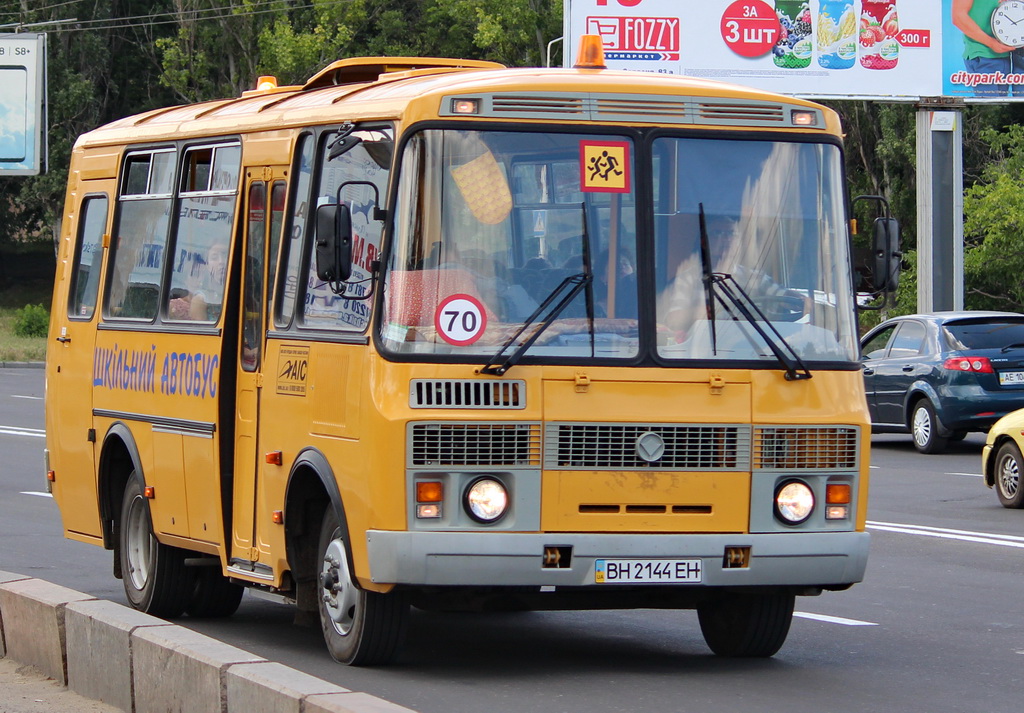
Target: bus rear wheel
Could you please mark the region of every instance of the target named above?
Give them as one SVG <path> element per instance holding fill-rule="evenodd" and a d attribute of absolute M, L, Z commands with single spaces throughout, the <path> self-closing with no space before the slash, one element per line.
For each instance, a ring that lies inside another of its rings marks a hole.
<path fill-rule="evenodd" d="M 342 529 L 333 508 L 328 507 L 323 520 L 319 540 L 318 605 L 322 630 L 327 647 L 333 658 L 340 663 L 365 666 L 384 664 L 394 659 L 404 640 L 409 608 L 406 597 L 399 593 L 380 594 L 360 589 L 356 583 L 350 565 L 347 535 Z"/>
<path fill-rule="evenodd" d="M 144 497 L 141 479 L 134 472 L 128 482 L 123 496 L 119 536 L 120 560 L 124 590 L 131 605 L 136 609 L 159 617 L 172 618 L 179 616 L 184 610 L 195 588 L 192 574 L 185 566 L 185 551 L 159 542 L 154 535 L 148 500 Z"/>
<path fill-rule="evenodd" d="M 218 568 L 212 567 L 201 567 L 194 572 L 194 589 L 185 610 L 188 615 L 199 618 L 218 618 L 231 616 L 239 607 L 244 591 L 243 587 L 233 583 L 227 578 L 222 575 Z"/>
<path fill-rule="evenodd" d="M 701 630 L 707 644 L 716 655 L 730 657 L 769 657 L 777 653 L 785 641 L 791 624 L 795 601 L 794 594 L 736 594 L 730 593 L 698 607 L 698 614 Z"/>

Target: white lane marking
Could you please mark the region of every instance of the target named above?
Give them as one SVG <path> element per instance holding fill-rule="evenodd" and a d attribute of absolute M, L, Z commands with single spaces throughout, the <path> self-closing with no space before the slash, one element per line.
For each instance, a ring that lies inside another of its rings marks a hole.
<path fill-rule="evenodd" d="M 36 437 L 45 437 L 45 429 L 40 429 L 27 428 L 12 426 L 0 425 L 0 434 Z"/>
<path fill-rule="evenodd" d="M 53 498 L 52 494 L 43 492 L 33 491 L 23 491 L 19 493 L 25 495 Z"/>
<path fill-rule="evenodd" d="M 794 616 L 802 618 L 837 624 L 848 626 L 877 626 L 877 623 L 858 620 L 832 616 L 805 612 L 794 612 Z"/>
<path fill-rule="evenodd" d="M 16 398 L 34 400 L 43 400 L 43 397 L 36 396 L 22 395 L 11 395 L 11 398 Z"/>
<path fill-rule="evenodd" d="M 970 473 L 954 472 L 950 472 L 945 475 L 962 476 L 982 478 L 982 475 L 978 473 Z"/>
<path fill-rule="evenodd" d="M 868 521 L 870 529 L 944 539 L 950 539 L 983 544 L 989 544 L 1024 549 L 1024 537 L 1019 536 L 995 534 L 906 524 Z"/>

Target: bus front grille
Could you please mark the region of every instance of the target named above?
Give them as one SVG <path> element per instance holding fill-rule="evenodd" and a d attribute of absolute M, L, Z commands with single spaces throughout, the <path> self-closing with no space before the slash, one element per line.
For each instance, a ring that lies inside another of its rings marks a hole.
<path fill-rule="evenodd" d="M 410 408 L 478 409 L 525 409 L 525 382 L 521 380 L 499 380 L 485 381 L 470 379 L 412 379 L 410 386 Z"/>
<path fill-rule="evenodd" d="M 852 426 L 757 426 L 754 430 L 753 464 L 755 470 L 813 471 L 830 470 L 852 470 L 857 468 L 859 448 L 859 429 Z"/>
<path fill-rule="evenodd" d="M 455 423 L 432 422 L 410 424 L 410 446 L 408 450 L 410 467 L 540 467 L 541 440 L 539 425 L 530 423 Z"/>
<path fill-rule="evenodd" d="M 545 468 L 560 470 L 633 470 L 742 471 L 750 469 L 750 427 L 743 425 L 707 424 L 703 425 L 649 424 L 552 423 L 547 425 L 545 444 Z"/>

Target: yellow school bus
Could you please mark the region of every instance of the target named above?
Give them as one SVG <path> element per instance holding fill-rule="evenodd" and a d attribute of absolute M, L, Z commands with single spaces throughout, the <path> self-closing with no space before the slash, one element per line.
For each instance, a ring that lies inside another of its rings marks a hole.
<path fill-rule="evenodd" d="M 240 97 L 149 111 L 80 136 L 73 153 L 60 241 L 47 368 L 47 475 L 68 538 L 107 548 L 132 606 L 162 617 L 231 615 L 247 586 L 288 600 L 320 622 L 331 656 L 350 665 L 386 663 L 400 651 L 409 610 L 690 608 L 713 652 L 728 656 L 772 656 L 787 638 L 796 596 L 845 589 L 862 579 L 866 567 L 869 424 L 859 365 L 841 130 L 835 112 L 807 101 L 701 80 L 606 70 L 598 52 L 586 52 L 572 69 L 509 69 L 487 62 L 426 58 L 354 58 L 335 62 L 300 86 L 277 86 L 271 77 Z"/>

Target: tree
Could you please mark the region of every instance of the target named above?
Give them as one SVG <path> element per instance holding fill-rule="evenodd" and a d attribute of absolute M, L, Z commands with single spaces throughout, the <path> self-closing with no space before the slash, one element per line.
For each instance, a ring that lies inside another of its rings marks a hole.
<path fill-rule="evenodd" d="M 965 304 L 971 309 L 998 309 L 1018 311 L 1024 309 L 1024 223 L 1024 126 L 1012 125 L 1002 132 L 989 128 L 981 136 L 990 149 L 992 161 L 982 170 L 979 182 L 965 190 L 964 206 L 965 220 Z"/>

